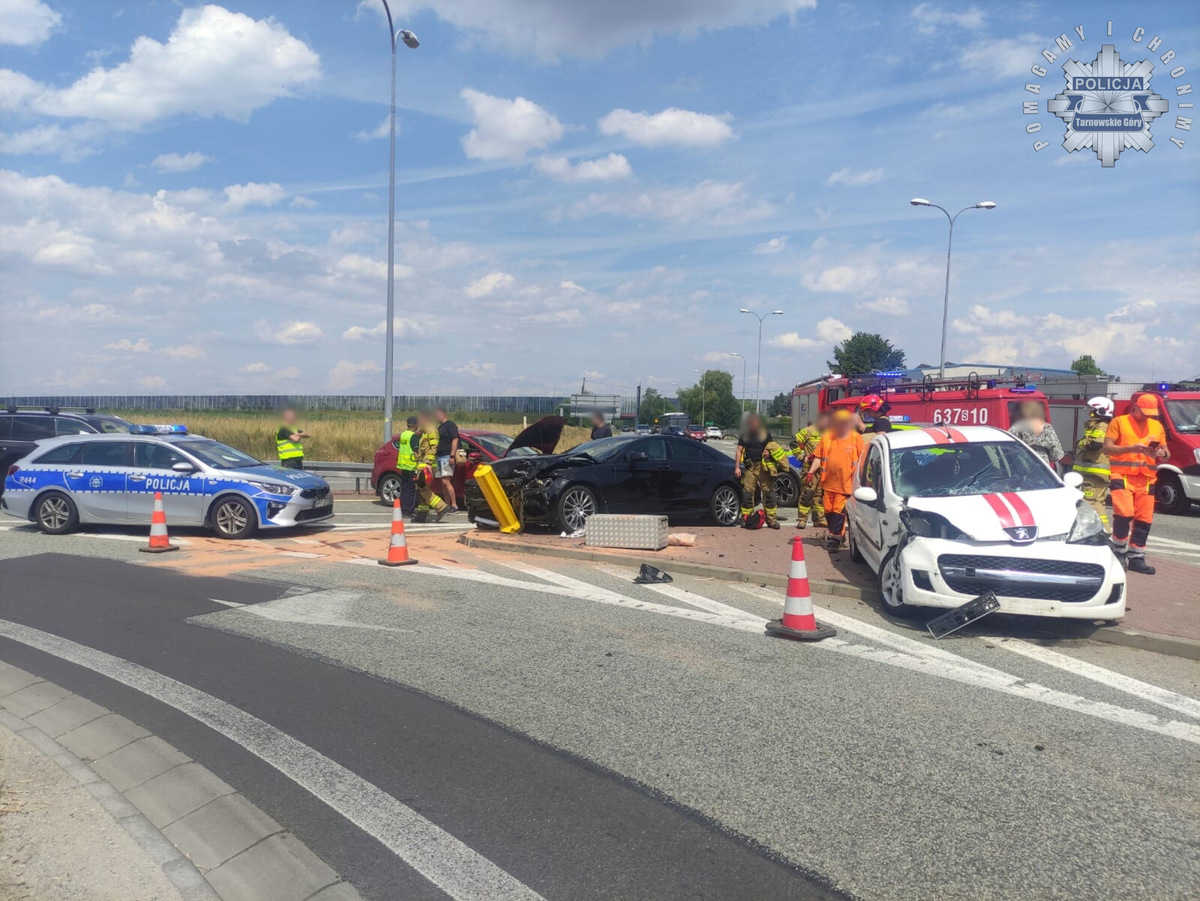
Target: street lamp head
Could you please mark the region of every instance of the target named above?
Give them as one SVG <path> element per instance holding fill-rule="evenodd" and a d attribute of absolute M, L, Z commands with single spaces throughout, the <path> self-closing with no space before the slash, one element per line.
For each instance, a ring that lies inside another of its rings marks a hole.
<path fill-rule="evenodd" d="M 419 47 L 419 42 L 417 37 L 412 31 L 406 30 L 401 30 L 396 34 L 402 42 L 410 49 L 415 49 Z"/>
<path fill-rule="evenodd" d="M 987 209 L 993 209 L 997 206 L 995 202 L 986 201 L 975 204 L 976 208 Z"/>
<path fill-rule="evenodd" d="M 749 309 L 745 308 L 740 308 L 739 311 L 741 313 L 748 313 L 752 312 Z"/>
<path fill-rule="evenodd" d="M 916 206 L 929 206 L 932 204 L 927 199 L 921 198 L 913 198 L 910 202 L 911 205 Z"/>
<path fill-rule="evenodd" d="M 783 315 L 784 311 L 780 310 L 774 310 L 773 312 L 772 310 L 772 315 Z"/>

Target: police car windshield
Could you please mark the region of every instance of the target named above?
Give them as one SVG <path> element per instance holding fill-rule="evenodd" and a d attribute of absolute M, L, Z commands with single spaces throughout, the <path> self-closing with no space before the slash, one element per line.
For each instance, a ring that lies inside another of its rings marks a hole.
<path fill-rule="evenodd" d="M 1172 423 L 1179 432 L 1190 434 L 1200 434 L 1200 400 L 1170 400 L 1166 401 L 1166 407 Z"/>
<path fill-rule="evenodd" d="M 890 468 L 895 492 L 902 497 L 943 497 L 988 494 L 1000 491 L 1036 490 L 1058 488 L 1062 485 L 1037 456 L 1020 442 L 1008 441 L 896 449 L 891 452 Z"/>
<path fill-rule="evenodd" d="M 263 465 L 262 461 L 254 458 L 236 449 L 209 439 L 181 442 L 178 446 L 208 465 L 220 469 L 236 469 L 254 467 Z"/>

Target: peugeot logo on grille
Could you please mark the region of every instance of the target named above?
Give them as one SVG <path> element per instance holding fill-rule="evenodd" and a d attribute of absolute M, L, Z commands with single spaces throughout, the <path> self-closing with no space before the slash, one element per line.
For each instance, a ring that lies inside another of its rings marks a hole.
<path fill-rule="evenodd" d="M 1030 542 L 1036 539 L 1037 535 L 1037 527 L 1033 526 L 1017 526 L 1004 529 L 1004 530 L 1014 542 Z"/>

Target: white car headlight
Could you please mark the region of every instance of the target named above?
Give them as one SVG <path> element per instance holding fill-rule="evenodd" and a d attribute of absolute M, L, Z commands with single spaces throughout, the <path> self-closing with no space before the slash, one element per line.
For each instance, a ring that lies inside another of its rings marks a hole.
<path fill-rule="evenodd" d="M 245 484 L 251 487 L 267 493 L 288 496 L 295 496 L 300 490 L 293 485 L 247 481 Z"/>
<path fill-rule="evenodd" d="M 1077 516 L 1068 533 L 1066 539 L 1068 543 L 1102 543 L 1106 535 L 1103 524 L 1098 515 L 1088 504 L 1081 502 L 1077 508 Z"/>

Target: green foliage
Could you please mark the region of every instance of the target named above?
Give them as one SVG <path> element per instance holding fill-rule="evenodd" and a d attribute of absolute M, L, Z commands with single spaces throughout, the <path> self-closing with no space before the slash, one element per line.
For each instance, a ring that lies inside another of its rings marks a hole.
<path fill-rule="evenodd" d="M 652 423 L 666 412 L 671 412 L 672 404 L 655 388 L 647 388 L 642 397 L 639 419 L 642 423 Z"/>
<path fill-rule="evenodd" d="M 767 417 L 790 417 L 791 413 L 791 397 L 790 393 L 778 393 L 770 402 L 766 410 Z"/>
<path fill-rule="evenodd" d="M 860 332 L 856 332 L 851 337 L 833 347 L 834 361 L 828 361 L 827 365 L 834 371 L 847 376 L 868 375 L 877 370 L 892 370 L 905 368 L 905 353 L 879 334 Z"/>
<path fill-rule="evenodd" d="M 1091 354 L 1085 354 L 1080 356 L 1070 364 L 1070 368 L 1082 377 L 1096 377 L 1105 376 L 1106 374 L 1098 365 Z"/>
<path fill-rule="evenodd" d="M 734 428 L 739 424 L 741 408 L 740 403 L 733 393 L 733 376 L 728 372 L 721 370 L 708 370 L 693 387 L 679 389 L 679 398 L 681 409 L 688 413 L 690 419 L 695 422 L 710 421 L 723 429 Z"/>

